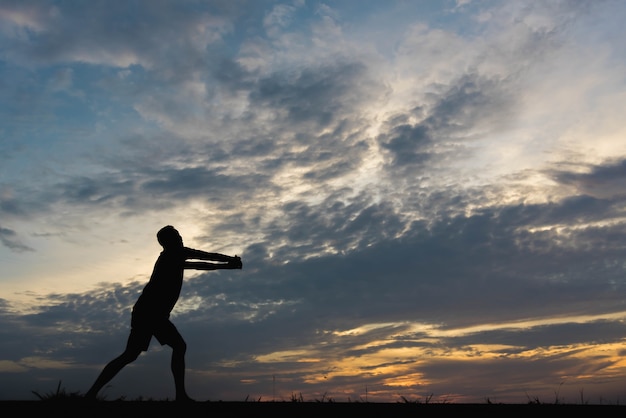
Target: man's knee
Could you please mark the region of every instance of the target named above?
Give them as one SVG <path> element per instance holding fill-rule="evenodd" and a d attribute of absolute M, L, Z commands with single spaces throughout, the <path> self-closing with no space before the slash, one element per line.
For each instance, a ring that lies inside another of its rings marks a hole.
<path fill-rule="evenodd" d="M 182 354 L 186 353 L 187 348 L 187 344 L 186 343 L 183 339 L 180 339 L 176 341 L 171 343 L 170 346 L 172 347 L 173 351 Z"/>
<path fill-rule="evenodd" d="M 138 358 L 142 351 L 133 349 L 134 350 L 127 349 L 121 356 L 126 363 L 129 363 L 134 361 Z"/>

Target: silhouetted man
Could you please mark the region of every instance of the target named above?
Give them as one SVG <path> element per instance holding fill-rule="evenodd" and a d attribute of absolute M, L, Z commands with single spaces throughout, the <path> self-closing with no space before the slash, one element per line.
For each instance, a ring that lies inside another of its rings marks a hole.
<path fill-rule="evenodd" d="M 174 325 L 168 318 L 179 297 L 183 281 L 183 273 L 185 269 L 205 270 L 228 269 L 242 269 L 242 262 L 240 257 L 207 252 L 185 247 L 178 231 L 173 226 L 166 226 L 157 232 L 157 239 L 164 249 L 160 254 L 156 262 L 150 279 L 133 307 L 131 319 L 131 329 L 124 352 L 106 365 L 92 386 L 84 396 L 89 399 L 95 399 L 98 392 L 124 367 L 138 358 L 142 351 L 147 351 L 153 335 L 163 345 L 167 344 L 172 348 L 171 367 L 174 379 L 177 401 L 193 401 L 186 393 L 184 378 L 186 343 Z M 186 261 L 190 259 L 214 261 L 218 263 Z"/>

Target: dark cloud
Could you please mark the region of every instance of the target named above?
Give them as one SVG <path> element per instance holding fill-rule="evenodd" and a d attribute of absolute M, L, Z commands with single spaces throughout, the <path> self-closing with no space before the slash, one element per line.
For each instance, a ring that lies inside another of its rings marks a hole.
<path fill-rule="evenodd" d="M 517 349 L 521 351 L 532 350 L 545 347 L 558 346 L 563 347 L 570 346 L 574 348 L 577 344 L 592 344 L 613 343 L 621 341 L 626 333 L 624 326 L 620 321 L 611 321 L 603 320 L 585 323 L 571 323 L 529 326 L 522 328 L 503 329 L 492 331 L 478 332 L 460 337 L 453 337 L 445 340 L 445 344 L 452 346 L 458 346 L 482 344 L 491 344 L 507 346 L 500 351 L 504 355 L 513 352 Z"/>
<path fill-rule="evenodd" d="M 296 126 L 307 123 L 313 123 L 314 127 L 323 128 L 329 126 L 348 112 L 353 110 L 351 106 L 354 100 L 349 93 L 354 92 L 354 86 L 361 82 L 366 72 L 363 64 L 354 62 L 343 63 L 339 62 L 332 65 L 325 65 L 320 68 L 305 68 L 294 74 L 276 73 L 260 79 L 255 91 L 250 93 L 252 107 L 269 108 L 275 110 L 277 119 L 287 124 Z"/>
<path fill-rule="evenodd" d="M 225 175 L 220 168 L 211 169 L 202 167 L 184 168 L 179 169 L 164 165 L 157 167 L 125 167 L 129 171 L 123 176 L 116 174 L 102 174 L 95 177 L 78 176 L 69 178 L 65 183 L 57 184 L 55 188 L 39 195 L 48 206 L 54 202 L 62 202 L 76 206 L 95 207 L 101 208 L 110 207 L 137 213 L 162 208 L 179 206 L 191 200 L 208 200 L 219 205 L 220 200 L 230 201 L 236 193 L 243 193 L 247 190 L 252 190 L 263 182 L 263 176 L 238 175 Z"/>
<path fill-rule="evenodd" d="M 219 170 L 211 170 L 201 167 L 166 170 L 159 172 L 153 172 L 149 179 L 142 183 L 141 188 L 144 193 L 165 196 L 179 201 L 201 196 L 219 196 L 228 191 L 238 189 L 242 186 L 247 190 L 245 178 L 238 178 L 222 174 Z M 255 178 L 255 183 L 262 183 L 261 178 Z"/>
<path fill-rule="evenodd" d="M 512 122 L 514 117 L 513 112 L 515 101 L 511 92 L 512 87 L 510 82 L 494 78 L 489 78 L 476 73 L 467 73 L 449 85 L 441 85 L 433 86 L 434 92 L 429 95 L 428 99 L 432 104 L 426 103 L 409 111 L 406 115 L 395 115 L 386 122 L 386 130 L 376 138 L 383 148 L 391 152 L 392 158 L 391 167 L 410 165 L 422 165 L 433 159 L 440 161 L 450 157 L 458 157 L 463 154 L 467 156 L 467 148 L 462 144 L 468 140 L 479 138 L 490 130 L 496 130 Z M 411 118 L 419 120 L 411 123 Z"/>
<path fill-rule="evenodd" d="M 11 229 L 2 227 L 0 225 L 0 242 L 12 251 L 17 252 L 33 251 L 35 250 L 22 242 L 15 231 Z"/>
<path fill-rule="evenodd" d="M 430 131 L 428 127 L 424 125 L 418 125 L 416 126 L 408 125 L 395 126 L 386 136 L 390 139 L 383 139 L 379 137 L 382 142 L 383 147 L 392 151 L 395 156 L 394 163 L 401 164 L 422 164 L 427 162 L 433 157 L 432 153 L 427 151 L 427 147 L 431 144 Z"/>
<path fill-rule="evenodd" d="M 241 65 L 231 58 L 227 56 L 218 55 L 208 63 L 209 73 L 209 79 L 214 79 L 216 86 L 220 86 L 219 91 L 230 95 L 239 92 L 247 92 L 254 89 L 255 82 L 258 77 L 257 72 L 247 70 Z"/>
<path fill-rule="evenodd" d="M 510 86 L 505 81 L 496 78 L 483 76 L 477 73 L 469 73 L 462 76 L 449 86 L 442 86 L 443 90 L 438 96 L 434 105 L 425 120 L 426 124 L 442 134 L 451 133 L 456 135 L 460 132 L 471 132 L 475 126 L 481 126 L 487 121 L 496 121 L 502 118 L 510 117 L 511 108 L 514 99 L 509 92 Z"/>
<path fill-rule="evenodd" d="M 287 245 L 279 250 L 278 259 L 289 259 L 300 254 L 316 254 L 328 247 L 341 252 L 365 248 L 373 242 L 395 236 L 400 234 L 404 226 L 403 222 L 397 218 L 393 208 L 390 204 L 371 204 L 366 196 L 360 195 L 351 201 L 345 202 L 336 196 L 326 199 L 319 205 L 311 206 L 301 202 L 291 202 L 283 206 L 281 210 L 285 215 L 285 219 L 275 221 L 270 229 L 276 231 L 276 235 L 287 239 Z M 285 223 L 289 228 L 283 231 Z"/>
<path fill-rule="evenodd" d="M 25 187 L 23 188 L 18 185 L 15 185 L 8 188 L 11 192 L 0 194 L 0 212 L 5 218 L 22 219 L 28 219 L 34 214 L 46 207 L 45 203 L 38 200 L 36 191 Z"/>
<path fill-rule="evenodd" d="M 197 48 L 205 45 L 194 45 L 193 40 L 182 35 L 189 32 L 189 25 L 206 30 L 206 40 L 219 41 L 222 35 L 232 29 L 227 19 L 212 18 L 212 11 L 219 8 L 222 14 L 228 9 L 219 7 L 219 2 L 211 2 L 211 4 L 191 3 L 183 7 L 175 7 L 167 1 L 154 3 L 148 8 L 140 5 L 112 4 L 96 0 L 89 8 L 64 7 L 49 5 L 37 5 L 37 7 L 19 2 L 15 4 L 5 4 L 4 10 L 25 14 L 32 18 L 33 26 L 26 29 L 27 36 L 13 38 L 12 51 L 19 52 L 20 56 L 36 62 L 65 62 L 83 59 L 87 61 L 101 57 L 127 57 L 128 62 L 118 63 L 123 67 L 130 64 L 138 64 L 150 66 L 160 64 L 153 59 L 159 57 L 179 58 L 176 62 L 183 63 L 188 62 L 200 52 Z M 162 36 L 154 36 L 156 28 L 163 31 Z M 164 56 L 163 49 L 171 51 Z M 137 7 L 141 8 L 141 13 L 137 13 Z M 162 41 L 169 38 L 169 42 Z"/>
<path fill-rule="evenodd" d="M 616 197 L 623 197 L 626 193 L 626 160 L 621 160 L 617 161 L 610 161 L 601 165 L 592 165 L 581 167 L 584 171 L 583 172 L 567 170 L 554 170 L 546 171 L 548 175 L 560 184 L 567 186 L 572 186 L 580 193 L 608 199 Z"/>

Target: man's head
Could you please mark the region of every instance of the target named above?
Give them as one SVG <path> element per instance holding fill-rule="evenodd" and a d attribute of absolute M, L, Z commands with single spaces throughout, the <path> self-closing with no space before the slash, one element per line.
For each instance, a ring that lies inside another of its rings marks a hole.
<path fill-rule="evenodd" d="M 173 226 L 169 225 L 160 229 L 157 233 L 157 239 L 160 244 L 165 248 L 171 248 L 182 247 L 183 243 L 182 238 L 177 230 Z"/>

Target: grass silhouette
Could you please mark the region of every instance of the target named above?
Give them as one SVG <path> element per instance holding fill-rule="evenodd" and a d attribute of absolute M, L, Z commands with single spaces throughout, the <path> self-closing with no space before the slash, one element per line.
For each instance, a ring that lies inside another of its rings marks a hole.
<path fill-rule="evenodd" d="M 581 403 L 565 403 L 559 396 L 559 391 L 555 392 L 555 399 L 549 399 L 547 403 L 537 397 L 527 396 L 527 403 L 495 403 L 488 398 L 482 403 L 457 403 L 447 400 L 433 400 L 433 395 L 415 399 L 400 396 L 396 402 L 372 402 L 362 399 L 354 401 L 338 401 L 324 394 L 321 399 L 306 400 L 301 393 L 292 393 L 291 397 L 280 401 L 246 397 L 244 401 L 212 401 L 178 402 L 173 399 L 157 400 L 140 398 L 132 400 L 122 397 L 109 401 L 100 396 L 95 400 L 88 400 L 79 392 L 66 390 L 60 381 L 54 390 L 42 393 L 31 390 L 38 400 L 24 401 L 0 401 L 0 409 L 6 417 L 31 416 L 61 416 L 65 418 L 138 418 L 150 416 L 179 416 L 184 412 L 186 418 L 205 418 L 209 416 L 223 417 L 236 416 L 293 416 L 318 415 L 327 418 L 344 418 L 349 415 L 364 418 L 386 416 L 397 418 L 414 418 L 422 414 L 457 415 L 468 416 L 477 414 L 483 417 L 527 414 L 566 415 L 582 414 L 605 417 L 622 416 L 626 410 L 624 406 L 612 404 L 590 404 L 583 401 L 581 391 Z"/>
<path fill-rule="evenodd" d="M 324 393 L 321 399 L 305 400 L 302 393 L 292 393 L 288 400 L 277 401 L 273 400 L 263 401 L 261 397 L 252 399 L 249 395 L 241 402 L 231 402 L 234 403 L 328 403 L 347 403 L 354 404 L 358 403 L 367 404 L 371 403 L 378 404 L 381 402 L 369 402 L 363 399 L 357 400 L 349 400 L 346 402 L 339 402 Z M 62 385 L 62 381 L 59 381 L 56 390 L 45 393 L 41 393 L 37 391 L 30 391 L 41 401 L 71 401 L 85 398 L 84 395 L 78 391 L 68 392 Z M 561 384 L 558 390 L 556 390 L 554 400 L 546 403 L 536 396 L 532 397 L 527 394 L 527 400 L 526 405 L 591 405 L 584 399 L 582 389 L 580 395 L 580 403 L 566 403 L 559 396 Z M 437 401 L 433 400 L 434 393 L 423 398 L 411 399 L 404 396 L 400 396 L 398 401 L 394 402 L 384 402 L 391 404 L 395 403 L 402 404 L 427 405 L 454 405 L 455 403 L 445 399 Z M 167 402 L 171 401 L 170 399 L 158 400 L 140 397 L 133 400 L 127 400 L 125 396 L 121 396 L 113 401 L 142 402 Z M 490 398 L 485 398 L 485 405 L 507 405 L 506 403 L 492 402 Z M 98 395 L 96 401 L 107 401 L 106 396 L 102 395 Z M 222 401 L 213 401 L 221 403 L 230 403 Z M 609 406 L 620 406 L 619 403 Z M 507 404 L 510 405 L 525 405 L 523 404 Z"/>
<path fill-rule="evenodd" d="M 68 392 L 63 388 L 61 387 L 62 381 L 59 381 L 56 391 L 42 394 L 36 391 L 31 391 L 39 400 L 46 401 L 52 401 L 74 399 L 81 398 L 84 396 L 80 392 L 76 391 L 77 392 Z"/>

